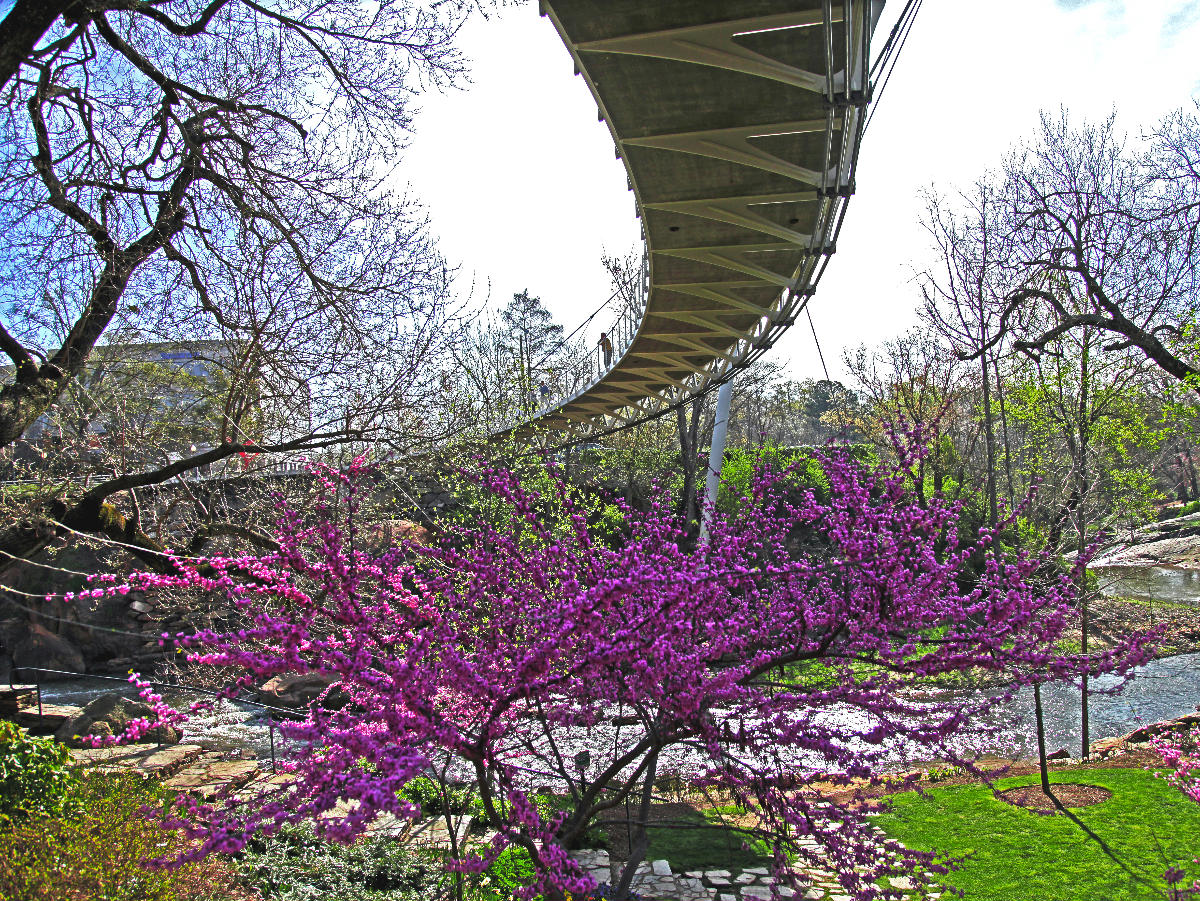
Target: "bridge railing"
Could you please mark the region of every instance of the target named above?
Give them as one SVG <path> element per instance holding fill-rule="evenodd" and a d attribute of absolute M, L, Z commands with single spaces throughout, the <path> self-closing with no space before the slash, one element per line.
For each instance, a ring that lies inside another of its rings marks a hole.
<path fill-rule="evenodd" d="M 617 288 L 607 302 L 619 304 L 619 312 L 602 333 L 609 339 L 611 349 L 607 354 L 600 340 L 560 372 L 532 402 L 529 415 L 523 417 L 526 421 L 539 418 L 595 386 L 610 371 L 615 368 L 634 342 L 643 320 L 649 295 L 649 270 L 648 259 L 644 254 L 641 264 L 624 285 Z"/>

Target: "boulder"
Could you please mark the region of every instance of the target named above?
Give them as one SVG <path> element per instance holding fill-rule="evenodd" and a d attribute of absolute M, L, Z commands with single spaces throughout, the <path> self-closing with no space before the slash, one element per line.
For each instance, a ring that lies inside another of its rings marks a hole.
<path fill-rule="evenodd" d="M 36 673 L 26 670 L 22 672 L 22 667 L 36 667 L 76 674 L 86 672 L 85 661 L 80 651 L 68 640 L 49 631 L 41 625 L 29 624 L 23 638 L 18 639 L 13 645 L 12 658 L 17 677 L 25 681 L 54 681 L 74 678 L 74 676 L 49 673 Z"/>
<path fill-rule="evenodd" d="M 1187 714 L 1175 719 L 1147 725 L 1123 736 L 1121 740 L 1126 743 L 1132 744 L 1148 742 L 1153 738 L 1167 733 L 1186 730 L 1200 725 L 1200 713 L 1196 714 Z"/>
<path fill-rule="evenodd" d="M 402 541 L 423 546 L 428 545 L 430 540 L 429 530 L 418 523 L 407 519 L 386 520 L 377 524 L 363 536 L 363 540 L 371 550 L 378 552 L 396 545 Z"/>
<path fill-rule="evenodd" d="M 1125 742 L 1123 737 L 1112 737 L 1091 742 L 1090 749 L 1091 754 L 1100 756 L 1120 750 L 1123 746 Z"/>
<path fill-rule="evenodd" d="M 338 681 L 338 676 L 316 673 L 307 674 L 281 674 L 273 677 L 256 691 L 264 703 L 282 707 L 297 708 L 306 707 L 315 701 L 329 686 Z M 322 706 L 327 709 L 338 709 L 346 705 L 350 698 L 340 689 L 334 688 L 325 699 Z"/>
<path fill-rule="evenodd" d="M 152 720 L 156 717 L 153 710 L 148 704 L 126 698 L 114 692 L 98 697 L 85 706 L 78 716 L 64 724 L 55 734 L 55 739 L 78 746 L 81 742 L 76 737 L 88 735 L 102 737 L 121 734 L 133 719 L 144 718 Z M 159 726 L 148 731 L 140 741 L 175 745 L 180 739 L 180 732 L 172 726 Z"/>
<path fill-rule="evenodd" d="M 1061 748 L 1046 755 L 1047 760 L 1064 760 L 1070 758 L 1070 753 L 1066 748 Z"/>

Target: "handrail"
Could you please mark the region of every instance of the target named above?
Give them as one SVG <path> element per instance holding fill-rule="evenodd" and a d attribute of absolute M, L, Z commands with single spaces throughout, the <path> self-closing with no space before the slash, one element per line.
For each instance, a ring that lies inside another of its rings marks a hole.
<path fill-rule="evenodd" d="M 612 346 L 611 355 L 606 363 L 600 343 L 587 351 L 568 368 L 572 375 L 569 383 L 565 380 L 557 381 L 546 396 L 537 398 L 537 407 L 527 419 L 537 419 L 590 389 L 617 366 L 636 338 L 643 320 L 649 293 L 649 270 L 648 259 L 644 254 L 638 271 L 626 284 L 632 289 L 621 309 L 603 334 L 608 336 Z M 617 288 L 610 297 L 610 301 L 619 298 L 623 288 Z"/>
<path fill-rule="evenodd" d="M 299 718 L 303 715 L 297 711 L 287 708 L 283 708 L 248 699 L 226 697 L 220 692 L 181 682 L 176 683 L 151 680 L 142 680 L 152 687 L 184 690 L 245 704 L 281 714 L 288 717 Z M 130 686 L 128 678 L 116 676 L 20 665 L 14 664 L 10 671 L 9 680 L 9 688 L 14 688 L 16 684 L 13 679 L 15 672 L 35 672 L 71 676 L 77 678 L 119 682 Z M 40 686 L 40 681 L 35 684 Z"/>

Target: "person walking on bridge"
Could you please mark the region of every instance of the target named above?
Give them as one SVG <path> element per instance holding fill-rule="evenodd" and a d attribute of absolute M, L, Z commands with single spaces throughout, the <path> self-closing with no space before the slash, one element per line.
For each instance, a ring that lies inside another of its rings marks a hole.
<path fill-rule="evenodd" d="M 606 332 L 602 332 L 599 338 L 598 345 L 601 349 L 603 354 L 605 370 L 612 365 L 613 350 L 613 346 Z"/>

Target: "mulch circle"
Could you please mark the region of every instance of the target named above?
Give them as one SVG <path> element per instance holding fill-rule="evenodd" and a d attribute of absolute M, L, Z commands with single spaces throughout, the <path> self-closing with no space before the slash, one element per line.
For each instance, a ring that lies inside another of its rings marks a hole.
<path fill-rule="evenodd" d="M 1052 785 L 1053 793 L 1065 808 L 1081 808 L 1100 803 L 1111 797 L 1112 793 L 1108 789 L 1094 785 L 1070 783 L 1060 783 Z M 998 793 L 1000 799 L 1012 805 L 1041 812 L 1052 812 L 1055 808 L 1053 802 L 1042 790 L 1040 784 L 1009 789 Z"/>

